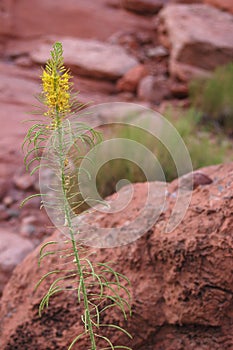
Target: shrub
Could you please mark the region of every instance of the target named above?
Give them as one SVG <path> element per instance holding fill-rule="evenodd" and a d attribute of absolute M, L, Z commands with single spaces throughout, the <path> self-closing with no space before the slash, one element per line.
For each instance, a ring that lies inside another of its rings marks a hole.
<path fill-rule="evenodd" d="M 194 170 L 209 165 L 218 164 L 232 159 L 231 154 L 232 144 L 221 134 L 215 134 L 207 131 L 205 127 L 200 124 L 201 117 L 201 113 L 193 108 L 187 110 L 175 109 L 171 107 L 165 113 L 166 118 L 173 124 L 183 139 L 191 156 Z M 139 128 L 131 126 L 122 125 L 112 128 L 112 137 L 120 137 L 136 141 L 143 145 L 154 153 L 162 167 L 167 181 L 171 181 L 177 177 L 176 167 L 173 160 L 166 147 L 158 140 L 154 136 Z M 140 170 L 138 166 L 129 161 L 122 159 L 117 159 L 106 163 L 100 170 L 97 177 L 97 187 L 101 195 L 105 196 L 115 192 L 116 184 L 120 179 L 125 178 L 132 182 L 143 182 L 147 180 Z M 155 175 L 151 174 L 150 181 L 158 180 Z M 150 167 L 150 163 L 145 166 Z"/>
<path fill-rule="evenodd" d="M 227 150 L 232 147 L 231 143 L 221 133 L 217 134 L 209 131 L 200 123 L 201 119 L 201 113 L 192 107 L 187 110 L 180 110 L 176 111 L 171 109 L 165 113 L 167 117 L 171 122 L 173 118 L 173 124 L 177 129 L 184 141 L 190 154 L 191 160 L 192 158 L 193 168 L 196 169 L 206 166 L 218 164 L 224 162 L 227 158 Z M 168 173 L 170 179 L 175 175 L 173 173 Z M 178 112 L 179 118 L 174 119 L 174 114 L 177 114 Z"/>
<path fill-rule="evenodd" d="M 226 131 L 232 135 L 233 133 L 233 62 L 225 66 L 218 67 L 211 77 L 207 79 L 197 79 L 190 83 L 190 92 L 191 100 L 194 106 L 204 114 L 205 119 L 212 121 L 222 127 Z"/>

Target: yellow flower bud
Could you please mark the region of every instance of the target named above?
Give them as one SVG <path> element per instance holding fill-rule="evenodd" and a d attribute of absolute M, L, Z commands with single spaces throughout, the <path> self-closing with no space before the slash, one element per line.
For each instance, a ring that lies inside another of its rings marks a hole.
<path fill-rule="evenodd" d="M 43 87 L 42 95 L 44 98 L 44 103 L 48 108 L 45 114 L 53 119 L 52 123 L 54 128 L 59 127 L 61 119 L 66 115 L 71 112 L 70 92 L 72 84 L 70 81 L 71 77 L 68 70 L 63 65 L 62 47 L 60 43 L 56 43 L 53 48 L 55 49 L 51 53 L 52 58 L 48 61 L 42 74 L 42 89 Z"/>

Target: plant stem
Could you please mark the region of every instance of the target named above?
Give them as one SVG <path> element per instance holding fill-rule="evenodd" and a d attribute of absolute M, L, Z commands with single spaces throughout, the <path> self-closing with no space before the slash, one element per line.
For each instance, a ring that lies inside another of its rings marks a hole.
<path fill-rule="evenodd" d="M 90 337 L 91 345 L 91 350 L 96 350 L 95 334 L 94 333 L 89 306 L 87 292 L 85 284 L 85 280 L 82 268 L 76 243 L 74 230 L 72 224 L 70 212 L 70 206 L 67 198 L 66 187 L 66 183 L 64 167 L 64 159 L 63 159 L 66 155 L 63 154 L 63 143 L 62 126 L 59 126 L 57 130 L 58 130 L 59 144 L 59 157 L 61 172 L 62 190 L 64 198 L 64 208 L 65 216 L 70 236 L 72 243 L 73 250 L 78 273 L 80 280 L 81 289 L 83 297 L 84 306 L 88 331 Z M 57 119 L 60 120 L 58 113 L 57 114 Z"/>

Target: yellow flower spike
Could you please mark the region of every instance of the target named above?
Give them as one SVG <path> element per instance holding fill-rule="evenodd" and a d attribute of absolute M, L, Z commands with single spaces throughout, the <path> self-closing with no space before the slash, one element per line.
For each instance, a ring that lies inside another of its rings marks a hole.
<path fill-rule="evenodd" d="M 52 123 L 52 127 L 55 128 L 59 127 L 62 119 L 66 115 L 71 112 L 71 101 L 70 103 L 71 96 L 70 92 L 72 84 L 70 81 L 71 77 L 68 70 L 64 67 L 63 62 L 63 52 L 61 43 L 56 43 L 53 47 L 53 51 L 51 51 L 51 57 L 46 64 L 45 69 L 43 69 L 42 77 L 42 89 L 43 87 L 42 95 L 44 99 L 44 103 L 48 109 L 44 114 L 49 117 L 53 119 Z"/>

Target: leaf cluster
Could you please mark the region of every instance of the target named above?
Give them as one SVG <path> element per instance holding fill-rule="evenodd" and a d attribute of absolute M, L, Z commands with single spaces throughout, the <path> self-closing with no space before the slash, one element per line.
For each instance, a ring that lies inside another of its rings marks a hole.
<path fill-rule="evenodd" d="M 56 256 L 58 264 L 54 269 L 43 275 L 36 285 L 37 289 L 44 281 L 49 280 L 50 285 L 47 292 L 42 299 L 39 308 L 39 314 L 41 315 L 44 309 L 49 307 L 50 298 L 59 293 L 65 292 L 71 293 L 76 292 L 78 304 L 82 304 L 82 301 L 86 299 L 88 304 L 88 310 L 84 306 L 84 310 L 81 319 L 84 326 L 84 332 L 76 337 L 69 346 L 68 350 L 72 349 L 75 344 L 83 337 L 87 337 L 90 331 L 89 326 L 90 321 L 93 328 L 94 336 L 105 341 L 108 347 L 100 349 L 130 349 L 129 347 L 123 346 L 114 346 L 110 340 L 101 334 L 101 328 L 106 327 L 114 329 L 122 332 L 130 338 L 132 337 L 126 330 L 119 326 L 114 324 L 107 324 L 102 322 L 105 312 L 110 309 L 115 308 L 119 309 L 126 320 L 127 318 L 127 309 L 130 314 L 130 304 L 131 298 L 129 289 L 130 283 L 126 277 L 112 268 L 110 262 L 106 263 L 94 262 L 91 261 L 92 252 L 89 252 L 80 244 L 78 248 L 81 255 L 79 261 L 81 272 L 77 268 L 76 256 L 69 241 L 64 241 L 61 249 L 61 242 L 50 241 L 43 244 L 40 250 L 39 259 L 39 267 L 46 257 L 51 256 Z M 87 294 L 83 295 L 83 284 L 85 284 Z"/>

